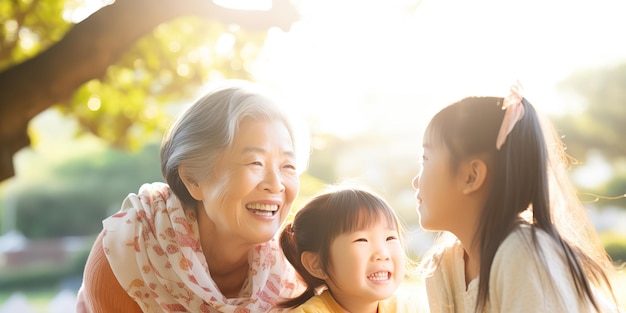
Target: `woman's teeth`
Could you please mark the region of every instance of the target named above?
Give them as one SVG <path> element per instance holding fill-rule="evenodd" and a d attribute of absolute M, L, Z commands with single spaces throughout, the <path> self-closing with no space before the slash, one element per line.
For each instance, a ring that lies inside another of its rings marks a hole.
<path fill-rule="evenodd" d="M 251 211 L 255 214 L 262 216 L 272 216 L 276 213 L 278 209 L 278 205 L 272 204 L 266 204 L 255 203 L 251 204 L 247 204 L 246 208 Z"/>

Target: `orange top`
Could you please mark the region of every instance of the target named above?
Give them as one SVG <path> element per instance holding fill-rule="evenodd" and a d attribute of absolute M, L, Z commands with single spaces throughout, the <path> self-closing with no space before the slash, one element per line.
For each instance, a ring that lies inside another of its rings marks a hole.
<path fill-rule="evenodd" d="M 139 306 L 127 293 L 118 282 L 105 255 L 102 244 L 102 239 L 103 233 L 101 232 L 95 241 L 85 266 L 83 277 L 83 284 L 78 294 L 77 303 L 77 313 L 107 313 L 111 312 L 126 313 L 141 313 L 142 311 Z"/>

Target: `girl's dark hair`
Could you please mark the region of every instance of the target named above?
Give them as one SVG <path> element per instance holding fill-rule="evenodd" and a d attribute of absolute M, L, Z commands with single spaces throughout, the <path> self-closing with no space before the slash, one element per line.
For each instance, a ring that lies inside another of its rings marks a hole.
<path fill-rule="evenodd" d="M 512 130 L 500 150 L 496 150 L 496 138 L 505 113 L 501 108 L 504 99 L 495 97 L 470 97 L 446 107 L 434 116 L 425 132 L 430 139 L 446 147 L 451 155 L 452 168 L 456 170 L 460 161 L 475 157 L 482 158 L 494 174 L 490 193 L 480 217 L 474 244 L 478 244 L 480 249 L 480 276 L 476 311 L 482 311 L 488 301 L 489 293 L 490 270 L 498 247 L 515 227 L 524 221 L 520 218 L 523 212 L 532 212 L 532 218 L 527 221 L 531 226 L 533 245 L 538 254 L 536 229 L 543 230 L 561 247 L 564 253 L 579 296 L 587 299 L 598 309 L 589 281 L 602 284 L 613 294 L 607 274 L 610 269 L 610 261 L 596 238 L 583 237 L 559 226 L 571 223 L 566 227 L 571 229 L 572 225 L 582 225 L 579 231 L 587 231 L 593 228 L 584 214 L 584 210 L 562 170 L 565 158 L 557 159 L 564 155 L 562 144 L 545 122 L 541 120 L 533 107 L 526 99 L 521 100 L 525 113 Z M 555 219 L 553 210 L 567 210 L 568 214 Z M 537 256 L 545 263 L 542 256 Z"/>
<path fill-rule="evenodd" d="M 319 255 L 322 270 L 333 279 L 328 270 L 330 265 L 330 247 L 333 240 L 338 236 L 345 233 L 364 229 L 377 223 L 383 217 L 392 229 L 396 229 L 400 235 L 402 229 L 398 218 L 391 206 L 381 197 L 372 192 L 363 189 L 350 187 L 350 188 L 331 189 L 312 198 L 297 212 L 292 222 L 288 223 L 280 234 L 280 244 L 287 259 L 291 263 L 306 285 L 306 289 L 300 296 L 280 302 L 276 306 L 280 308 L 292 308 L 304 303 L 316 294 L 318 288 L 325 285 L 325 281 L 315 277 L 308 272 L 301 262 L 301 256 L 303 252 L 308 251 Z"/>

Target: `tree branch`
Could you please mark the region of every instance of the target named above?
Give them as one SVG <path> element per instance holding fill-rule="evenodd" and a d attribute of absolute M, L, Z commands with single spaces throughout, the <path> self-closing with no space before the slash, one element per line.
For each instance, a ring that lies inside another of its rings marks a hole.
<path fill-rule="evenodd" d="M 27 130 L 28 122 L 38 114 L 51 106 L 69 98 L 77 88 L 89 80 L 101 77 L 105 72 L 108 66 L 112 64 L 140 38 L 151 32 L 159 24 L 181 16 L 196 15 L 216 19 L 224 23 L 236 23 L 245 28 L 260 30 L 276 27 L 287 29 L 299 17 L 294 7 L 286 0 L 275 0 L 272 9 L 267 11 L 246 11 L 223 8 L 208 0 L 117 0 L 113 4 L 104 7 L 70 29 L 63 39 L 33 58 L 9 68 L 0 74 L 0 181 L 14 175 L 12 156 L 20 149 L 29 145 Z"/>

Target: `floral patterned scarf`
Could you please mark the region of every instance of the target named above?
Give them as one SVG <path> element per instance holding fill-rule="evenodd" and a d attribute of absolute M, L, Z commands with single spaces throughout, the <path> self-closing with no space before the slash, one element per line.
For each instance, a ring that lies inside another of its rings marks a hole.
<path fill-rule="evenodd" d="M 137 195 L 132 193 L 125 199 L 119 212 L 103 221 L 104 228 L 103 247 L 112 269 L 120 284 L 139 305 L 144 312 L 268 312 L 279 298 L 292 296 L 299 287 L 293 267 L 282 257 L 282 253 L 275 238 L 251 250 L 249 258 L 249 275 L 237 298 L 227 298 L 221 293 L 211 277 L 204 254 L 202 252 L 195 213 L 183 210 L 180 202 L 166 184 L 161 183 L 143 184 Z"/>

